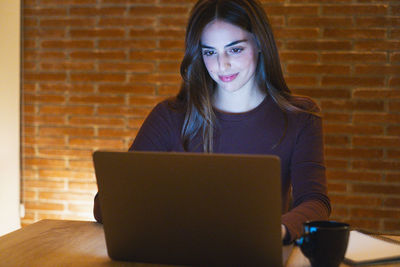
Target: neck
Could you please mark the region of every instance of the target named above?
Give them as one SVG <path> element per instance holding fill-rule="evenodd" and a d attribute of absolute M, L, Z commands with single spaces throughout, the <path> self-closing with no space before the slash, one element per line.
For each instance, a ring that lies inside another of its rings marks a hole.
<path fill-rule="evenodd" d="M 253 109 L 259 105 L 264 99 L 266 95 L 266 93 L 257 88 L 249 91 L 239 90 L 235 92 L 230 92 L 223 90 L 217 89 L 213 96 L 213 106 L 219 110 L 225 112 L 236 113 L 240 113 L 249 111 Z"/>

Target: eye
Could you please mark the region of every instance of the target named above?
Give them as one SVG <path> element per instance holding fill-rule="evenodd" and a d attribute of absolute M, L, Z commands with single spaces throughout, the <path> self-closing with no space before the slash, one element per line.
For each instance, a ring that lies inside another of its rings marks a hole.
<path fill-rule="evenodd" d="M 239 54 L 240 53 L 245 49 L 241 47 L 235 47 L 231 49 L 230 50 L 229 52 L 233 54 Z"/>
<path fill-rule="evenodd" d="M 203 50 L 203 55 L 206 56 L 211 56 L 215 54 L 215 51 L 211 50 Z"/>

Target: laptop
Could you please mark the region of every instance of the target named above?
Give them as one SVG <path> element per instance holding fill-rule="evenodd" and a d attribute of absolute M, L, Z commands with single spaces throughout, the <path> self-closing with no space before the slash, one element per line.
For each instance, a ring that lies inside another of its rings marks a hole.
<path fill-rule="evenodd" d="M 160 152 L 118 152 L 96 151 L 93 156 L 103 221 L 106 244 L 109 257 L 114 260 L 181 265 L 245 265 L 282 266 L 280 161 L 278 157 L 269 155 L 244 155 Z"/>

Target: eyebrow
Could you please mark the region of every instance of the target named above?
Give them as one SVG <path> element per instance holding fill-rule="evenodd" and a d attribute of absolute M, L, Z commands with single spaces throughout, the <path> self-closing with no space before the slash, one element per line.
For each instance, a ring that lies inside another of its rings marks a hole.
<path fill-rule="evenodd" d="M 244 39 L 240 40 L 234 41 L 224 46 L 225 48 L 236 45 L 237 44 L 242 42 L 246 42 L 248 41 L 247 39 Z M 214 49 L 216 48 L 209 46 L 202 44 L 201 43 L 201 48 Z"/>

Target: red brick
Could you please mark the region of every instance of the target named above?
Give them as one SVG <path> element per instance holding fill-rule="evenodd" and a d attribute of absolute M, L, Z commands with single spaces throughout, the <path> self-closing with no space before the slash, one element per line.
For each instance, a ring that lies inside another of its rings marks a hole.
<path fill-rule="evenodd" d="M 349 224 L 355 229 L 363 229 L 367 230 L 378 231 L 375 229 L 378 229 L 380 224 L 380 219 L 378 218 L 366 218 L 368 219 L 362 218 L 352 218 L 345 221 Z"/>
<path fill-rule="evenodd" d="M 351 115 L 349 114 L 342 113 L 324 112 L 322 115 L 324 119 L 325 122 L 336 122 L 347 123 L 351 121 Z"/>
<path fill-rule="evenodd" d="M 367 135 L 380 135 L 384 133 L 384 129 L 383 126 L 375 125 L 363 125 L 350 123 L 348 124 L 328 123 L 324 123 L 324 133 L 327 134 L 346 134 Z"/>
<path fill-rule="evenodd" d="M 331 168 L 334 169 L 336 168 L 343 169 L 348 167 L 348 164 L 346 160 L 327 159 L 326 159 L 325 163 L 327 168 Z"/>
<path fill-rule="evenodd" d="M 69 56 L 73 59 L 94 60 L 96 59 L 101 60 L 122 60 L 126 59 L 126 55 L 124 51 L 78 51 L 74 52 L 71 52 Z"/>
<path fill-rule="evenodd" d="M 168 73 L 166 72 L 173 73 L 179 73 L 180 71 L 180 62 L 175 62 L 169 61 L 171 62 L 160 62 L 159 65 L 158 70 L 161 72 L 163 72 Z"/>
<path fill-rule="evenodd" d="M 63 211 L 64 209 L 64 204 L 55 203 L 47 202 L 35 202 L 27 201 L 23 204 L 25 204 L 25 208 L 29 210 L 47 210 L 56 211 L 54 210 Z"/>
<path fill-rule="evenodd" d="M 331 182 L 334 180 L 336 181 L 340 180 L 345 181 L 353 181 L 372 182 L 377 182 L 382 181 L 382 178 L 380 173 L 361 171 L 357 171 L 329 170 L 329 168 L 326 172 L 327 180 Z"/>
<path fill-rule="evenodd" d="M 392 63 L 396 63 L 400 62 L 400 52 L 393 52 L 392 54 L 391 52 L 390 60 Z"/>
<path fill-rule="evenodd" d="M 118 139 L 100 138 L 70 138 L 69 143 L 70 146 L 76 148 L 80 148 L 85 149 L 83 148 L 109 149 L 122 149 L 124 146 L 123 140 Z M 88 161 L 88 163 L 83 166 L 89 167 L 92 162 L 93 161 Z M 75 161 L 75 167 L 77 167 L 76 163 Z"/>
<path fill-rule="evenodd" d="M 387 104 L 389 104 L 389 111 L 392 112 L 400 112 L 400 101 L 391 101 Z"/>
<path fill-rule="evenodd" d="M 63 16 L 67 15 L 67 9 L 66 7 L 52 8 L 42 8 L 37 6 L 34 8 L 24 8 L 23 11 L 24 16 L 32 16 L 36 17 L 41 16 Z"/>
<path fill-rule="evenodd" d="M 358 146 L 379 147 L 400 147 L 400 138 L 386 136 L 384 137 L 378 137 L 362 136 L 364 137 L 359 136 L 355 136 L 354 138 L 353 136 L 353 145 Z"/>
<path fill-rule="evenodd" d="M 399 220 L 383 220 L 384 226 L 384 228 L 382 232 L 390 234 L 399 234 L 400 224 Z"/>
<path fill-rule="evenodd" d="M 71 16 L 119 16 L 123 16 L 127 14 L 127 9 L 124 7 L 117 7 L 109 6 L 107 7 L 70 7 L 70 8 L 69 12 Z"/>
<path fill-rule="evenodd" d="M 24 102 L 28 104 L 31 103 L 64 103 L 66 99 L 66 97 L 62 95 L 48 94 L 25 94 L 24 97 Z"/>
<path fill-rule="evenodd" d="M 325 135 L 324 138 L 326 145 L 341 145 L 341 146 L 349 144 L 350 140 L 348 136 L 346 135 Z"/>
<path fill-rule="evenodd" d="M 132 51 L 128 57 L 132 60 L 174 60 L 183 58 L 183 52 L 177 51 L 149 51 L 145 52 L 139 51 Z"/>
<path fill-rule="evenodd" d="M 287 49 L 298 50 L 307 50 L 311 51 L 320 50 L 351 50 L 352 46 L 351 42 L 347 41 L 336 41 L 332 40 L 332 41 L 327 40 L 303 41 L 299 41 L 295 40 L 297 41 L 287 41 L 286 47 Z"/>
<path fill-rule="evenodd" d="M 392 87 L 400 87 L 400 78 L 398 77 L 391 77 L 389 80 L 389 86 Z"/>
<path fill-rule="evenodd" d="M 311 28 L 313 29 L 307 28 L 289 28 L 286 27 L 282 28 L 275 28 L 274 31 L 275 38 L 280 39 L 314 39 L 318 37 L 319 35 L 319 29 L 317 28 Z"/>
<path fill-rule="evenodd" d="M 55 148 L 40 148 L 38 152 L 38 156 L 43 157 L 49 156 L 53 158 L 66 158 L 64 157 L 73 158 L 78 158 L 91 159 L 92 154 L 92 150 L 63 149 L 59 148 L 53 149 Z"/>
<path fill-rule="evenodd" d="M 104 84 L 106 85 L 99 85 L 99 92 L 101 93 L 105 93 L 132 94 L 144 94 L 151 95 L 155 93 L 155 87 L 150 85 L 137 85 L 133 84 L 123 85 L 115 84 L 117 85 L 110 85 Z M 122 114 L 126 115 L 124 114 L 126 113 L 121 113 Z"/>
<path fill-rule="evenodd" d="M 166 98 L 163 96 L 133 96 L 129 98 L 129 103 L 130 105 L 141 106 L 153 106 L 161 101 Z"/>
<path fill-rule="evenodd" d="M 398 173 L 390 173 L 386 175 L 386 179 L 384 179 L 388 182 L 392 182 L 399 183 L 400 181 L 400 174 Z"/>
<path fill-rule="evenodd" d="M 394 125 L 389 125 L 387 128 L 387 134 L 390 135 L 400 135 L 400 126 Z"/>
<path fill-rule="evenodd" d="M 34 136 L 36 137 L 25 136 L 23 139 L 22 144 L 24 145 L 28 145 L 47 146 L 63 146 L 67 143 L 66 142 L 64 137 L 40 137 Z"/>
<path fill-rule="evenodd" d="M 166 83 L 181 83 L 181 78 L 179 74 L 132 74 L 130 77 L 130 82 L 133 83 L 139 82 L 140 83 L 161 83 L 159 84 Z"/>
<path fill-rule="evenodd" d="M 94 181 L 92 182 L 69 182 L 68 184 L 68 188 L 73 190 L 82 191 L 93 191 L 97 190 L 97 185 Z"/>
<path fill-rule="evenodd" d="M 44 62 L 40 64 L 40 69 L 46 71 L 65 71 L 69 70 L 76 71 L 86 71 L 95 70 L 95 65 L 94 63 L 84 62 L 70 62 L 65 61 L 61 62 Z"/>
<path fill-rule="evenodd" d="M 380 28 L 389 27 L 394 27 L 400 24 L 400 19 L 399 17 L 395 17 L 385 16 L 386 17 L 380 16 L 361 16 L 359 17 L 355 17 L 355 21 L 357 26 L 364 27 L 382 27 Z"/>
<path fill-rule="evenodd" d="M 355 98 L 359 98 L 378 99 L 400 99 L 400 91 L 383 89 L 373 90 L 375 89 L 355 89 L 353 92 L 353 97 Z"/>
<path fill-rule="evenodd" d="M 300 14 L 305 15 L 317 15 L 318 13 L 319 7 L 316 5 L 268 5 L 264 5 L 265 10 L 268 15 L 268 16 L 279 15 L 296 15 Z"/>
<path fill-rule="evenodd" d="M 400 73 L 400 66 L 396 66 L 392 65 L 391 66 L 387 65 L 383 66 L 384 65 L 372 65 L 374 66 L 368 65 L 356 65 L 355 68 L 355 74 L 360 74 L 379 75 L 395 75 Z"/>
<path fill-rule="evenodd" d="M 328 192 L 346 192 L 347 190 L 347 185 L 344 183 L 337 182 L 337 183 L 329 181 L 328 182 L 327 184 Z"/>
<path fill-rule="evenodd" d="M 66 178 L 70 180 L 93 180 L 94 178 L 94 173 L 92 172 L 87 172 L 80 170 L 81 171 L 63 170 L 39 170 L 39 176 L 42 178 L 55 180 L 64 179 Z M 64 182 L 61 184 L 63 184 L 62 189 L 64 186 Z"/>
<path fill-rule="evenodd" d="M 70 32 L 71 37 L 76 38 L 113 38 L 122 37 L 126 34 L 124 29 L 113 29 L 101 28 L 99 29 L 71 29 Z"/>
<path fill-rule="evenodd" d="M 151 107 L 138 107 L 134 106 L 124 107 L 125 106 L 108 107 L 100 106 L 98 109 L 98 114 L 101 115 L 120 115 L 122 114 L 126 116 L 144 117 L 148 115 L 151 109 Z"/>
<path fill-rule="evenodd" d="M 92 4 L 96 4 L 97 1 L 95 0 L 57 0 L 57 2 L 56 2 L 53 0 L 42 0 L 39 2 L 43 5 L 58 5 L 56 6 L 63 5 L 83 5 Z"/>
<path fill-rule="evenodd" d="M 129 12 L 129 16 L 134 16 L 132 17 L 141 16 L 146 16 L 150 15 L 152 16 L 165 15 L 169 15 L 171 16 L 176 15 L 180 15 L 184 14 L 188 12 L 188 8 L 187 7 L 177 6 L 165 6 L 161 7 L 155 6 L 136 6 L 132 8 L 131 8 Z"/>
<path fill-rule="evenodd" d="M 382 114 L 378 113 L 374 114 L 375 113 L 371 113 L 369 114 L 354 114 L 354 115 L 353 119 L 354 123 L 368 123 L 373 124 L 371 123 L 382 124 L 390 123 L 399 124 L 400 122 L 400 114 Z"/>
<path fill-rule="evenodd" d="M 25 73 L 24 75 L 24 79 L 27 81 L 65 81 L 66 79 L 66 74 L 64 73 L 54 73 L 46 72 L 42 72 L 40 73 Z"/>
<path fill-rule="evenodd" d="M 363 50 L 374 51 L 391 50 L 395 51 L 399 49 L 397 48 L 400 47 L 400 41 L 394 41 L 384 40 L 386 41 L 381 40 L 379 41 L 356 41 L 354 47 L 355 50 Z"/>
<path fill-rule="evenodd" d="M 310 74 L 331 74 L 342 75 L 350 74 L 350 66 L 348 65 L 333 65 L 311 64 L 288 64 L 286 69 L 288 74 L 289 73 L 293 73 Z"/>
<path fill-rule="evenodd" d="M 134 29 L 130 30 L 130 37 L 136 38 L 140 37 L 141 38 L 151 38 L 155 39 L 160 38 L 165 38 L 172 39 L 170 38 L 179 39 L 183 39 L 185 35 L 185 30 L 181 29 L 162 29 L 164 30 L 149 28 L 151 29 L 145 28 L 147 29 Z"/>
<path fill-rule="evenodd" d="M 69 103 L 78 104 L 122 104 L 125 102 L 125 98 L 122 96 L 108 96 L 92 95 L 88 95 L 86 96 L 71 96 L 69 100 Z"/>
<path fill-rule="evenodd" d="M 377 14 L 383 15 L 387 14 L 387 9 L 388 11 L 387 5 L 378 4 L 364 5 L 360 4 L 354 5 L 351 4 L 347 5 L 326 5 L 322 6 L 322 11 L 323 15 L 335 15 L 339 14 L 344 15 L 351 15 L 355 14 L 360 15 L 379 15 Z"/>
<path fill-rule="evenodd" d="M 382 202 L 382 198 L 369 196 L 363 196 L 343 195 L 332 195 L 332 194 L 328 197 L 330 197 L 332 203 L 336 205 L 339 204 L 339 205 L 354 206 L 362 206 L 375 207 L 380 206 Z"/>
<path fill-rule="evenodd" d="M 83 25 L 86 27 L 91 27 L 95 26 L 96 22 L 95 18 L 67 18 L 69 17 L 61 18 L 52 18 L 50 19 L 46 17 L 42 17 L 44 18 L 40 18 L 40 26 L 45 27 L 80 27 Z"/>
<path fill-rule="evenodd" d="M 352 187 L 352 191 L 358 193 L 380 194 L 390 195 L 394 195 L 398 196 L 400 193 L 400 186 L 394 185 L 385 185 L 372 183 L 370 184 L 353 184 Z"/>
<path fill-rule="evenodd" d="M 315 52 L 311 52 L 305 51 L 301 52 L 291 51 L 281 51 L 280 53 L 280 57 L 283 63 L 284 62 L 316 62 L 318 59 L 318 54 Z"/>
<path fill-rule="evenodd" d="M 162 49 L 178 49 L 182 51 L 183 53 L 184 45 L 184 40 L 172 40 L 164 39 L 166 40 L 161 40 L 159 41 L 159 45 L 158 47 Z"/>
<path fill-rule="evenodd" d="M 69 92 L 70 94 L 77 93 L 89 93 L 94 92 L 94 86 L 91 84 L 69 84 L 49 83 L 41 83 L 39 89 L 40 87 L 40 91 L 47 92 Z"/>
<path fill-rule="evenodd" d="M 36 158 L 25 158 L 23 162 L 25 165 L 26 166 L 41 168 L 61 168 L 66 166 L 66 164 L 65 160 L 56 159 L 52 159 L 42 158 L 34 157 Z"/>
<path fill-rule="evenodd" d="M 328 29 L 324 29 L 323 36 L 327 38 L 337 38 L 341 39 L 345 38 L 356 39 L 383 39 L 386 35 L 386 30 L 384 29 L 357 29 L 359 28 L 351 29 L 340 29 L 326 28 Z"/>
<path fill-rule="evenodd" d="M 94 48 L 94 42 L 89 40 L 47 40 L 41 42 L 41 47 L 44 48 L 67 49 L 82 48 Z"/>
<path fill-rule="evenodd" d="M 86 128 L 78 127 L 80 128 L 70 127 L 62 127 L 46 126 L 48 127 L 41 126 L 39 129 L 39 135 L 42 136 L 83 136 L 87 137 L 90 136 L 94 136 L 94 129 L 85 127 Z"/>
<path fill-rule="evenodd" d="M 327 157 L 344 158 L 382 158 L 383 156 L 383 150 L 381 149 L 371 149 L 351 148 L 326 148 L 325 150 L 325 154 Z"/>
<path fill-rule="evenodd" d="M 30 189 L 37 188 L 49 188 L 56 189 L 54 188 L 60 189 L 65 188 L 65 182 L 63 181 L 53 180 L 49 180 L 45 179 L 37 180 L 26 179 L 24 182 L 24 186 L 27 188 L 32 188 Z"/>
<path fill-rule="evenodd" d="M 354 110 L 360 111 L 362 110 L 367 111 L 383 111 L 384 109 L 384 102 L 382 101 L 375 101 L 369 100 L 371 101 L 363 100 L 323 100 L 325 101 L 321 101 L 321 107 L 323 111 L 329 110 L 350 111 L 356 111 Z"/>
<path fill-rule="evenodd" d="M 372 87 L 383 86 L 384 84 L 384 77 L 371 77 L 351 76 L 323 76 L 321 82 L 323 86 L 336 86 L 340 85 L 345 86 L 357 86 Z"/>
<path fill-rule="evenodd" d="M 354 169 L 371 170 L 377 170 L 396 171 L 400 171 L 400 162 L 396 161 L 380 160 L 381 161 L 361 160 L 356 160 L 358 161 L 353 161 L 352 166 Z M 397 188 L 400 189 L 400 186 Z"/>
<path fill-rule="evenodd" d="M 317 79 L 316 77 L 306 76 L 286 76 L 286 83 L 287 83 L 289 87 L 300 86 L 316 86 L 317 84 Z"/>
<path fill-rule="evenodd" d="M 66 56 L 67 54 L 63 51 L 31 51 L 27 50 L 25 51 L 24 52 L 24 58 L 27 60 L 33 60 L 37 61 L 42 60 L 64 60 L 68 57 Z"/>
<path fill-rule="evenodd" d="M 371 208 L 367 207 L 369 208 L 352 208 L 351 211 L 352 216 L 356 217 L 369 218 L 388 218 L 399 219 L 400 217 L 400 213 L 397 213 L 390 209 L 375 209 Z"/>
<path fill-rule="evenodd" d="M 100 17 L 99 19 L 98 26 L 104 27 L 115 26 L 119 26 L 123 25 L 126 27 L 132 26 L 135 27 L 141 26 L 146 27 L 155 27 L 157 21 L 155 17 L 116 17 L 112 16 L 114 17 Z"/>
<path fill-rule="evenodd" d="M 60 28 L 62 29 L 54 28 L 27 28 L 25 29 L 24 30 L 24 37 L 25 39 L 42 38 L 62 38 L 66 37 L 66 29 Z"/>
<path fill-rule="evenodd" d="M 325 88 L 319 89 L 306 89 L 300 88 L 302 89 L 296 89 L 292 91 L 297 94 L 309 96 L 315 98 L 343 98 L 345 99 L 350 98 L 350 91 L 346 89 L 341 89 L 335 88 L 329 89 L 329 90 Z"/>
<path fill-rule="evenodd" d="M 157 91 L 157 92 L 159 95 L 163 95 L 170 96 L 175 95 L 179 92 L 180 88 L 180 86 L 176 85 L 160 85 Z"/>
<path fill-rule="evenodd" d="M 317 27 L 349 27 L 353 26 L 353 22 L 351 18 L 349 17 L 312 17 L 300 16 L 296 17 L 292 16 L 294 17 L 288 17 L 288 26 L 296 26 Z"/>
<path fill-rule="evenodd" d="M 154 71 L 155 67 L 155 63 L 143 62 L 122 62 L 114 63 L 108 62 L 110 63 L 99 63 L 99 70 L 102 71 L 116 71 L 135 72 L 139 73 L 143 72 L 144 73 L 148 73 Z"/>
<path fill-rule="evenodd" d="M 65 117 L 63 116 L 40 115 L 31 115 L 25 114 L 23 120 L 24 118 L 24 122 L 29 125 L 29 124 L 42 125 L 47 125 L 52 124 L 57 125 L 61 125 L 65 124 Z"/>
<path fill-rule="evenodd" d="M 179 17 L 160 17 L 159 20 L 159 25 L 162 27 L 170 28 L 171 27 L 177 27 L 186 28 L 186 25 L 188 18 L 187 16 L 183 16 Z"/>
<path fill-rule="evenodd" d="M 78 82 L 87 82 L 91 83 L 96 82 L 124 82 L 126 78 L 125 74 L 113 73 L 71 73 L 70 75 L 71 81 Z"/>
<path fill-rule="evenodd" d="M 335 63 L 342 62 L 348 62 L 350 63 L 357 62 L 365 63 L 370 62 L 386 62 L 387 57 L 385 52 L 322 52 L 321 55 L 321 61 L 324 62 L 331 62 Z"/>
<path fill-rule="evenodd" d="M 114 49 L 119 48 L 140 49 L 149 49 L 156 48 L 157 44 L 158 43 L 154 40 L 129 40 L 115 39 L 117 40 L 109 39 L 105 39 L 103 40 L 99 40 L 98 44 L 99 48 L 112 48 Z"/>
<path fill-rule="evenodd" d="M 50 191 L 43 191 L 39 192 L 39 199 L 44 200 L 52 200 L 71 201 L 75 201 L 84 202 L 84 201 L 88 202 L 92 202 L 93 198 L 92 194 L 88 193 L 76 193 L 61 191 L 54 192 Z"/>
<path fill-rule="evenodd" d="M 101 137 L 109 137 L 128 138 L 132 138 L 133 134 L 131 130 L 112 128 L 111 129 L 107 128 L 100 128 L 98 131 L 98 136 Z"/>
<path fill-rule="evenodd" d="M 72 125 L 93 126 L 105 125 L 110 126 L 123 126 L 124 124 L 125 123 L 123 119 L 117 118 L 110 118 L 94 116 L 85 116 L 87 117 L 81 116 L 70 116 L 69 120 L 69 124 Z"/>
<path fill-rule="evenodd" d="M 400 150 L 388 150 L 387 155 L 388 158 L 391 159 L 400 159 Z"/>

